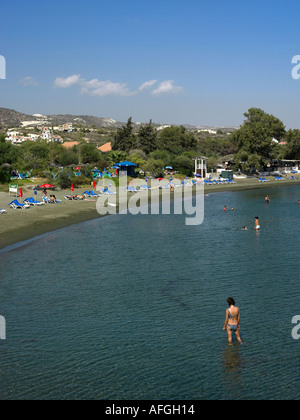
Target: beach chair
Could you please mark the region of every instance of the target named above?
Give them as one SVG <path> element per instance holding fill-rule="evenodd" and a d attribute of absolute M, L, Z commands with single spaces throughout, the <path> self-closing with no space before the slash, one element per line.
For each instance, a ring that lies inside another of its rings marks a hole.
<path fill-rule="evenodd" d="M 83 196 L 87 197 L 92 198 L 92 196 L 90 192 L 89 191 L 85 191 L 83 194 Z"/>
<path fill-rule="evenodd" d="M 95 197 L 100 197 L 101 195 L 102 194 L 97 194 L 93 191 L 89 191 L 90 197 L 97 198 Z"/>
<path fill-rule="evenodd" d="M 26 209 L 30 208 L 30 205 L 26 204 L 21 204 L 17 201 L 19 200 L 15 200 L 13 201 L 8 205 L 14 209 Z"/>
<path fill-rule="evenodd" d="M 107 189 L 109 188 L 106 188 L 102 190 L 102 193 L 105 195 L 112 195 L 117 193 L 113 192 L 112 192 Z"/>
<path fill-rule="evenodd" d="M 6 212 L 8 211 L 1 209 L 0 209 L 0 215 L 8 213 Z"/>
<path fill-rule="evenodd" d="M 45 203 L 40 201 L 36 201 L 36 200 L 32 198 L 29 198 L 25 199 L 23 203 L 26 204 L 34 206 L 40 206 L 45 204 Z"/>

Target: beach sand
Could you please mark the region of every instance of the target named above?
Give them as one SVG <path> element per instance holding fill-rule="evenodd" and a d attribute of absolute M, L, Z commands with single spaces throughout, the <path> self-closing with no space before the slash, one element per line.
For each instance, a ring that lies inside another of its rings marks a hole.
<path fill-rule="evenodd" d="M 8 193 L 0 193 L 0 208 L 8 211 L 6 215 L 0 215 L 0 249 L 22 242 L 43 234 L 86 221 L 96 219 L 102 217 L 96 210 L 97 199 L 90 199 L 82 201 L 69 201 L 65 200 L 64 195 L 71 194 L 70 190 L 55 192 L 57 199 L 62 200 L 64 204 L 49 204 L 39 207 L 33 207 L 23 210 L 16 210 L 12 209 L 7 205 L 16 197 L 9 197 Z M 238 180 L 236 184 L 232 185 L 209 186 L 205 187 L 205 193 L 210 193 L 234 191 L 240 191 L 252 189 L 265 189 L 277 187 L 300 185 L 300 181 L 272 181 L 268 183 L 260 183 L 255 179 Z M 32 186 L 27 189 L 23 189 L 24 195 L 23 199 L 17 199 L 21 202 L 28 197 L 33 197 Z M 121 197 L 120 201 L 121 205 L 124 205 L 130 196 Z M 75 194 L 81 195 L 85 189 L 76 189 Z M 42 196 L 40 191 L 35 200 L 41 200 Z M 140 194 L 148 195 L 147 191 Z"/>

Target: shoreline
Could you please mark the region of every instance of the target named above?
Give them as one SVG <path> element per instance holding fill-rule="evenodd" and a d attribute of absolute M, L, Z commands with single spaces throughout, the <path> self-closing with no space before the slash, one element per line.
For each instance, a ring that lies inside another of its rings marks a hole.
<path fill-rule="evenodd" d="M 99 215 L 96 209 L 96 200 L 74 201 L 68 201 L 64 200 L 62 204 L 45 205 L 39 208 L 33 207 L 27 210 L 17 210 L 9 209 L 7 215 L 0 215 L 0 250 L 5 251 L 6 248 L 22 243 L 43 235 L 49 233 L 81 223 L 99 219 L 109 215 Z M 246 180 L 238 180 L 236 184 L 230 185 L 225 185 L 205 186 L 205 194 L 227 192 L 238 192 L 250 190 L 263 190 L 283 187 L 296 186 L 300 186 L 300 180 L 296 181 L 275 181 L 267 183 L 258 183 L 257 180 L 248 179 Z M 7 204 L 14 199 L 5 193 L 1 193 L 0 198 L 0 208 L 7 208 Z M 62 195 L 67 193 L 63 191 L 57 194 L 57 198 L 63 200 Z M 25 196 L 30 196 L 31 193 L 27 192 Z M 171 200 L 175 194 L 171 193 Z M 128 202 L 132 195 L 128 195 Z M 83 192 L 76 191 L 77 195 Z M 122 204 L 127 204 L 124 200 Z M 161 190 L 159 197 L 162 196 Z M 38 196 L 37 201 L 41 198 Z M 6 205 L 2 204 L 7 201 Z"/>

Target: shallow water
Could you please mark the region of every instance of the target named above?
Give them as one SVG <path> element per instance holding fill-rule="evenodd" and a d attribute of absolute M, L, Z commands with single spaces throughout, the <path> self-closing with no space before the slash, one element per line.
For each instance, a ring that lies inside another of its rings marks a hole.
<path fill-rule="evenodd" d="M 183 216 L 112 216 L 54 232 L 13 251 L 0 254 L 0 312 L 7 321 L 7 341 L 0 341 L 0 399 L 300 399 L 300 342 L 292 339 L 292 318 L 300 313 L 299 296 L 299 259 L 300 207 L 295 204 L 300 196 L 300 187 L 268 190 L 272 202 L 268 207 L 264 202 L 265 191 L 212 194 L 205 198 L 205 223 L 197 227 L 186 227 Z M 230 296 L 235 297 L 242 313 L 241 331 L 244 344 L 229 346 L 222 330 L 225 316 L 226 300 Z M 258 235 L 254 233 L 254 216 L 260 216 L 262 230 Z M 224 204 L 237 211 L 223 213 Z M 249 232 L 241 231 L 246 224 Z"/>

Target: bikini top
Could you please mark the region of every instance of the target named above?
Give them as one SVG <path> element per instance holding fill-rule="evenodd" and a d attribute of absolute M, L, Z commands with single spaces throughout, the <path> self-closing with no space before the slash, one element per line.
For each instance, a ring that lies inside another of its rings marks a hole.
<path fill-rule="evenodd" d="M 239 315 L 239 310 L 238 313 L 234 316 L 232 315 L 229 309 L 228 308 L 229 318 L 232 319 L 237 318 Z"/>

